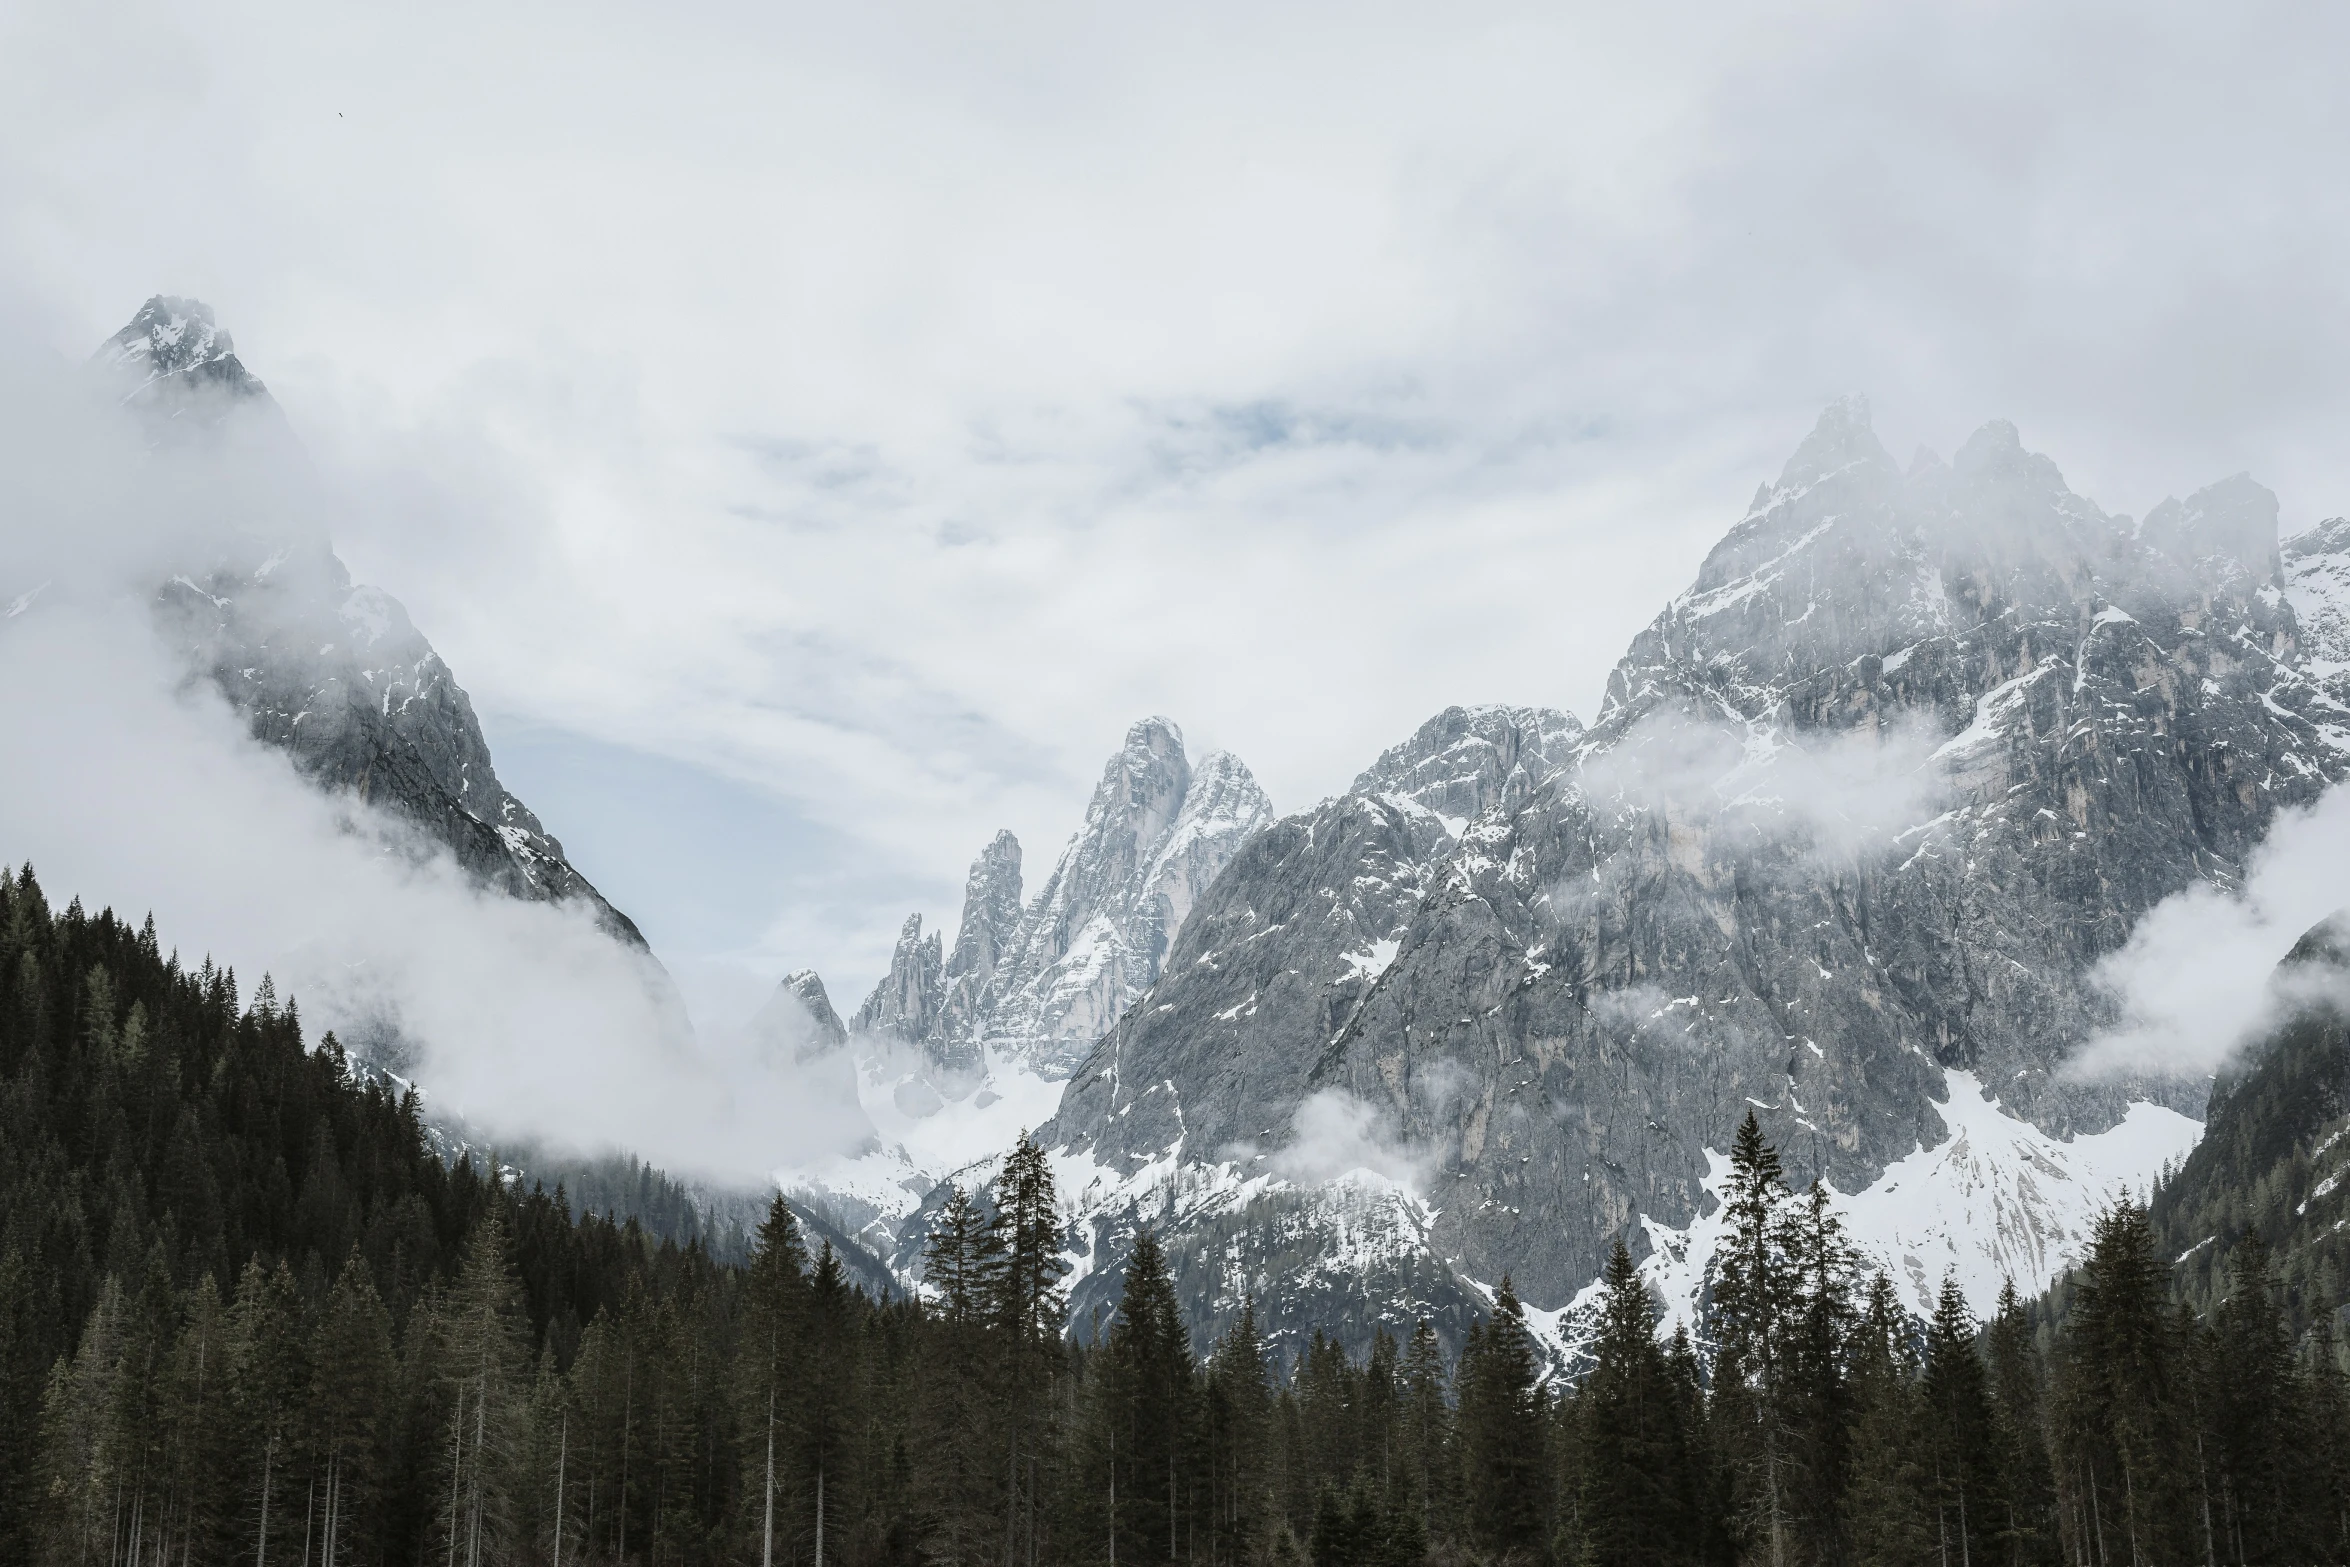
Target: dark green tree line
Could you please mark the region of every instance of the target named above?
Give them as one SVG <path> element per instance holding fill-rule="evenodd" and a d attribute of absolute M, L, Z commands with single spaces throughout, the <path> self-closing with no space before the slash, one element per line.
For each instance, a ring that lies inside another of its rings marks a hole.
<path fill-rule="evenodd" d="M 1354 1359 L 1318 1336 L 1289 1359 L 1268 1352 L 1246 1300 L 1218 1343 L 1193 1345 L 1165 1252 L 1146 1230 L 1133 1242 L 1115 1315 L 1072 1336 L 1064 1320 L 1065 1237 L 1049 1159 L 1025 1138 L 982 1186 L 950 1194 L 931 1222 L 920 1298 L 871 1298 L 776 1197 L 735 1264 L 434 1153 L 413 1097 L 354 1070 L 330 1037 L 308 1044 L 294 1002 L 163 954 L 152 928 L 50 907 L 29 870 L 0 875 L 0 1398 L 0 1560 L 58 1564 L 429 1564 L 1043 1567 L 1080 1563 L 1409 1567 L 1424 1563 L 2096 1564 L 2301 1562 L 2350 1558 L 2350 1400 L 2327 1328 L 2297 1336 L 2256 1236 L 2233 1249 L 2227 1291 L 2198 1316 L 2177 1303 L 2141 1206 L 2107 1213 L 2058 1318 L 2007 1291 L 1985 1325 L 1948 1280 L 1929 1321 L 1914 1320 L 1885 1278 L 1865 1279 L 1823 1190 L 1791 1191 L 1752 1118 L 1740 1131 L 1699 1319 L 1669 1333 L 1627 1245 L 1616 1246 L 1592 1301 L 1547 1345 L 1506 1278 L 1452 1366 L 1425 1322 Z"/>

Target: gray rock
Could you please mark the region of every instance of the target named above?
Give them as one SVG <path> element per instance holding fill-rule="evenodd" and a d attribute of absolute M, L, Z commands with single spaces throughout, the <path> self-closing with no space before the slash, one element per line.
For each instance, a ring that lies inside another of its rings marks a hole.
<path fill-rule="evenodd" d="M 1270 805 L 1243 764 L 1227 753 L 1212 753 L 1193 769 L 1175 724 L 1156 717 L 1133 725 L 1096 788 L 1084 822 L 1034 900 L 1021 907 L 1021 848 L 1010 832 L 1000 833 L 972 865 L 953 953 L 945 955 L 939 935 L 922 936 L 919 915 L 908 920 L 886 976 L 851 1022 L 852 1032 L 919 1049 L 923 1081 L 939 1096 L 958 1097 L 978 1084 L 991 1048 L 1048 1077 L 1063 1077 L 1154 978 L 1197 900 L 1240 848 L 1273 817 Z"/>
<path fill-rule="evenodd" d="M 832 1006 L 820 977 L 812 970 L 800 970 L 786 976 L 765 1005 L 754 1016 L 752 1026 L 762 1040 L 783 1051 L 795 1062 L 844 1051 L 849 1039 L 848 1029 Z"/>

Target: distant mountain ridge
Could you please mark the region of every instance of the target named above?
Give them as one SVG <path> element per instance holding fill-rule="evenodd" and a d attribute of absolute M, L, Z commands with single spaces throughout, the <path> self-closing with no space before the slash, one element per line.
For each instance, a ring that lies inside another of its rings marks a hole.
<path fill-rule="evenodd" d="M 954 949 L 948 954 L 938 931 L 924 936 L 919 913 L 906 921 L 886 975 L 849 1022 L 852 1035 L 878 1036 L 917 1051 L 924 1065 L 910 1092 L 955 1097 L 978 1084 L 988 1052 L 1018 1060 L 1047 1078 L 1063 1078 L 1155 978 L 1192 908 L 1243 845 L 1273 819 L 1271 805 L 1241 760 L 1225 752 L 1211 753 L 1193 767 L 1174 722 L 1157 716 L 1135 723 L 1105 768 L 1081 826 L 1032 902 L 1022 902 L 1021 846 L 1008 830 L 991 841 L 970 867 Z"/>

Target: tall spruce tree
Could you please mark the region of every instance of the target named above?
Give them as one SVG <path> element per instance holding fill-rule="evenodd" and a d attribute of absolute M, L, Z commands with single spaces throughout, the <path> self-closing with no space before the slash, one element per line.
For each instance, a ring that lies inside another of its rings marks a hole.
<path fill-rule="evenodd" d="M 1849 1388 L 1853 1413 L 1853 1464 L 1843 1505 L 1854 1567 L 1910 1567 L 1934 1559 L 1939 1543 L 1933 1522 L 1925 1451 L 1928 1440 L 1921 1392 L 1914 1379 L 1909 1320 L 1885 1275 L 1874 1276 L 1850 1346 Z"/>
<path fill-rule="evenodd" d="M 2148 1563 L 2191 1559 L 2205 1555 L 2193 1501 L 2198 1495 L 2178 1379 L 2179 1347 L 2164 1303 L 2167 1269 L 2158 1257 L 2144 1207 L 2126 1197 L 2099 1216 L 2085 1265 L 2074 1282 L 2070 1317 L 2059 1341 L 2052 1417 L 2060 1519 L 2073 1554 L 2100 1562 Z"/>
<path fill-rule="evenodd" d="M 1986 1335 L 1995 1438 L 2002 1493 L 1996 1532 L 2000 1561 L 2008 1567 L 2043 1567 L 2057 1561 L 2060 1544 L 2045 1429 L 2044 1383 L 2029 1316 L 2010 1278 L 2004 1280 L 1996 1312 Z"/>
<path fill-rule="evenodd" d="M 1934 1511 L 1938 1549 L 1944 1558 L 1963 1567 L 1995 1561 L 1994 1542 L 2006 1505 L 1999 1478 L 1987 1373 L 1976 1347 L 1976 1325 L 1954 1277 L 1945 1277 L 1927 1333 L 1925 1366 L 1921 1392 L 1927 1435 L 1927 1484 Z"/>
<path fill-rule="evenodd" d="M 1183 1515 L 1180 1471 L 1191 1402 L 1192 1366 L 1187 1337 L 1163 1253 L 1150 1230 L 1137 1234 L 1126 1271 L 1118 1314 L 1101 1359 L 1100 1380 L 1111 1442 L 1105 1497 L 1117 1497 L 1110 1528 L 1118 1560 L 1130 1563 L 1175 1560 L 1181 1553 Z"/>
<path fill-rule="evenodd" d="M 1441 1344 L 1430 1322 L 1420 1319 L 1404 1351 L 1399 1372 L 1402 1384 L 1400 1463 L 1402 1494 L 1420 1513 L 1424 1535 L 1432 1540 L 1447 1539 L 1453 1534 L 1458 1490 L 1448 1376 Z"/>
<path fill-rule="evenodd" d="M 1209 1557 L 1212 1563 L 1254 1561 L 1263 1547 L 1273 1507 L 1273 1489 L 1269 1482 L 1272 1400 L 1264 1347 L 1257 1329 L 1253 1300 L 1244 1299 L 1240 1315 L 1216 1346 L 1208 1366 L 1206 1398 L 1210 1527 Z"/>
<path fill-rule="evenodd" d="M 1510 1278 L 1505 1275 L 1496 1293 L 1495 1308 L 1464 1354 L 1460 1372 L 1459 1424 L 1468 1532 L 1476 1547 L 1495 1560 L 1539 1562 L 1547 1557 L 1548 1516 L 1545 1400 L 1538 1382 L 1535 1348 Z"/>
<path fill-rule="evenodd" d="M 2215 1313 L 2209 1343 L 2212 1371 L 2207 1416 L 2219 1479 L 2219 1552 L 2240 1562 L 2315 1559 L 2327 1548 L 2324 1521 L 2309 1504 L 2323 1495 L 2323 1480 L 2310 1461 L 2316 1442 L 2305 1411 L 2305 1385 L 2274 1289 L 2270 1257 L 2257 1229 L 2238 1242 L 2230 1259 L 2232 1288 Z"/>
<path fill-rule="evenodd" d="M 1620 1236 L 1603 1274 L 1602 1321 L 1591 1351 L 1595 1362 L 1575 1401 L 1575 1427 L 1581 1450 L 1577 1504 L 1579 1559 L 1589 1567 L 1632 1567 L 1649 1562 L 1665 1567 L 1695 1560 L 1691 1528 L 1695 1504 L 1681 1401 L 1667 1359 L 1656 1338 L 1656 1311 Z"/>
<path fill-rule="evenodd" d="M 738 1388 L 742 1429 L 755 1435 L 744 1447 L 741 1493 L 754 1515 L 760 1567 L 775 1567 L 779 1538 L 789 1557 L 788 1511 L 778 1514 L 778 1487 L 789 1482 L 799 1427 L 799 1394 L 804 1374 L 801 1352 L 807 1336 L 809 1304 L 805 1249 L 797 1221 L 780 1192 L 773 1193 L 757 1233 L 741 1289 Z"/>
<path fill-rule="evenodd" d="M 1785 1216 L 1786 1193 L 1780 1160 L 1750 1110 L 1735 1137 L 1725 1201 L 1724 1232 L 1710 1278 L 1711 1316 L 1716 1345 L 1710 1424 L 1730 1478 L 1732 1523 L 1744 1553 L 1773 1567 L 1786 1567 L 1799 1545 L 1798 1522 L 1801 1491 L 1788 1350 L 1790 1313 L 1800 1298 L 1800 1280 L 1788 1255 Z"/>

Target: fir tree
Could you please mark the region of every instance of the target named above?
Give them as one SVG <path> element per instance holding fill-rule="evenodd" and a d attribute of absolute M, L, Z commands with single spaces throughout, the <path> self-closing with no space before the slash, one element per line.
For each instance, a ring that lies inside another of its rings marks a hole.
<path fill-rule="evenodd" d="M 2032 1567 L 2056 1561 L 2059 1542 L 2044 1420 L 2043 1380 L 2034 1346 L 2032 1324 L 2010 1278 L 2004 1279 L 1996 1313 L 1986 1335 L 1997 1459 L 2002 1487 L 2002 1506 L 1995 1533 L 1999 1547 L 1999 1560 L 2009 1567 Z"/>
<path fill-rule="evenodd" d="M 1538 1384 L 1534 1346 L 1510 1279 L 1505 1275 L 1497 1292 L 1494 1311 L 1462 1359 L 1459 1415 L 1467 1520 L 1472 1541 L 1492 1558 L 1537 1561 L 1544 1557 L 1548 1534 L 1543 1479 L 1549 1469 L 1545 1445 L 1544 1397 Z"/>
<path fill-rule="evenodd" d="M 1796 1435 L 1786 1366 L 1789 1316 L 1801 1287 L 1787 1256 L 1783 1207 L 1786 1197 L 1780 1160 L 1749 1110 L 1733 1143 L 1731 1174 L 1725 1196 L 1724 1234 L 1711 1279 L 1712 1318 L 1717 1342 L 1710 1423 L 1731 1480 L 1733 1523 L 1748 1553 L 1774 1567 L 1785 1567 L 1796 1545 L 1797 1481 L 1791 1449 Z"/>
<path fill-rule="evenodd" d="M 1656 1315 L 1646 1287 L 1619 1236 L 1603 1276 L 1602 1324 L 1592 1348 L 1595 1363 L 1576 1400 L 1575 1423 L 1581 1451 L 1578 1506 L 1581 1560 L 1590 1567 L 1630 1567 L 1643 1563 L 1674 1564 L 1693 1559 L 1689 1527 L 1694 1502 L 1680 1399 L 1665 1355 L 1656 1338 Z"/>
<path fill-rule="evenodd" d="M 1988 1379 L 1976 1346 L 1975 1322 L 1954 1277 L 1945 1277 L 1928 1330 L 1921 1402 L 1927 1435 L 1927 1484 L 1934 1511 L 1938 1548 L 1944 1558 L 1963 1567 L 1996 1559 L 1991 1549 L 2005 1506 L 1998 1479 Z"/>
<path fill-rule="evenodd" d="M 1928 1498 L 1928 1472 L 1923 1452 L 1926 1436 L 1922 1397 L 1913 1379 L 1907 1316 L 1897 1301 L 1891 1282 L 1881 1274 L 1874 1277 L 1851 1344 L 1849 1384 L 1853 1419 L 1853 1464 L 1844 1505 L 1853 1562 L 1859 1567 L 1907 1567 L 1933 1559 L 1938 1543 Z"/>

